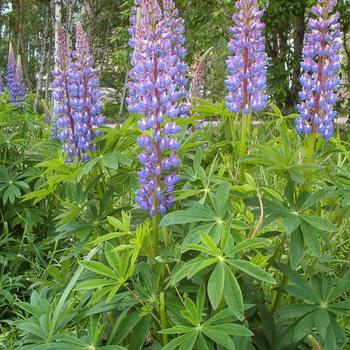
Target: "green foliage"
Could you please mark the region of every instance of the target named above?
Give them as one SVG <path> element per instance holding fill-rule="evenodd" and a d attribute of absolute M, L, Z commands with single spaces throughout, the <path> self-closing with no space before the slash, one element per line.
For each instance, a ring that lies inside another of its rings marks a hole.
<path fill-rule="evenodd" d="M 340 134 L 328 144 L 317 138 L 313 151 L 310 141 L 296 136 L 292 126 L 293 114 L 285 116 L 273 105 L 263 126 L 251 130 L 247 156 L 240 156 L 240 116 L 231 116 L 223 104 L 198 101 L 194 116 L 177 122 L 181 128 L 181 182 L 177 187 L 175 208 L 159 220 L 150 220 L 134 203 L 138 172 L 137 116 L 131 116 L 122 124 L 104 130 L 104 135 L 97 140 L 97 151 L 87 163 L 66 165 L 58 144 L 46 141 L 48 131 L 40 116 L 14 108 L 4 103 L 0 114 L 2 163 L 0 169 L 1 192 L 0 281 L 1 346 L 9 350 L 72 349 L 131 350 L 190 349 L 291 350 L 319 347 L 331 350 L 346 349 L 349 337 L 349 243 L 347 232 L 350 216 L 350 174 L 347 168 L 350 160 L 349 145 Z M 217 123 L 189 132 L 190 126 L 202 118 Z M 156 232 L 161 240 L 155 243 Z"/>

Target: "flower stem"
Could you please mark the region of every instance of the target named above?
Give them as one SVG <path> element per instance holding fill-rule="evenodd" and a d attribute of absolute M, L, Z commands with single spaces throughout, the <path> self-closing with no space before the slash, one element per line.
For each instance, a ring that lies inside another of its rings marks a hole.
<path fill-rule="evenodd" d="M 163 330 L 167 328 L 167 318 L 165 308 L 165 297 L 164 292 L 161 292 L 160 295 L 160 311 L 161 325 L 161 329 Z M 166 345 L 168 342 L 168 335 L 166 334 L 162 334 L 163 345 Z"/>
<path fill-rule="evenodd" d="M 160 216 L 158 210 L 152 220 L 153 230 L 153 252 L 155 257 L 159 256 L 159 227 Z"/>
<path fill-rule="evenodd" d="M 250 133 L 251 125 L 251 117 L 252 117 L 251 113 L 247 114 L 242 113 L 242 119 L 241 138 L 239 148 L 239 157 L 241 158 L 247 155 L 248 151 L 248 142 Z M 240 164 L 240 168 L 239 177 L 240 181 L 243 181 L 244 179 L 245 166 L 244 164 Z"/>

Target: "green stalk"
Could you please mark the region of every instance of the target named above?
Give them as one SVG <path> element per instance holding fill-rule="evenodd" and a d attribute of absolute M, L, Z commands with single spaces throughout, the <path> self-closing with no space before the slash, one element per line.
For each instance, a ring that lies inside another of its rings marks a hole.
<path fill-rule="evenodd" d="M 161 292 L 160 295 L 160 311 L 161 325 L 161 329 L 163 330 L 167 328 L 167 318 L 165 308 L 165 297 L 164 292 Z M 164 345 L 168 344 L 168 335 L 166 334 L 162 334 L 163 345 L 166 346 Z"/>
<path fill-rule="evenodd" d="M 313 133 L 310 134 L 307 140 L 308 140 L 307 145 L 306 153 L 306 157 L 305 159 L 307 163 L 311 163 L 313 155 L 315 151 L 316 139 L 317 134 L 313 132 Z"/>
<path fill-rule="evenodd" d="M 278 288 L 276 297 L 273 302 L 271 309 L 272 313 L 276 311 L 278 307 L 281 303 L 283 296 L 282 290 L 284 289 L 288 282 L 288 277 L 284 274 L 283 277 L 280 283 Z M 288 237 L 286 233 L 281 241 L 280 248 L 278 253 L 278 257 L 276 254 L 276 259 L 279 263 L 280 262 L 283 254 L 285 244 L 286 244 Z M 287 264 L 290 265 L 290 257 L 289 252 L 288 250 Z"/>
<path fill-rule="evenodd" d="M 158 211 L 153 218 L 152 220 L 153 232 L 153 252 L 155 257 L 159 256 L 159 227 L 160 216 Z"/>
<path fill-rule="evenodd" d="M 250 133 L 251 125 L 251 120 L 252 116 L 251 113 L 245 115 L 243 111 L 242 113 L 242 119 L 241 138 L 239 148 L 239 157 L 241 158 L 247 155 L 248 151 L 248 142 Z M 240 164 L 239 178 L 241 182 L 242 181 L 244 180 L 245 166 L 244 164 Z"/>

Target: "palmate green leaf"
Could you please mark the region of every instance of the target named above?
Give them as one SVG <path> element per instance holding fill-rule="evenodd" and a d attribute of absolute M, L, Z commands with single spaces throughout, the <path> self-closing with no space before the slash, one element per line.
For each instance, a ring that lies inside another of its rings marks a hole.
<path fill-rule="evenodd" d="M 216 326 L 203 326 L 202 331 L 205 335 L 216 343 L 221 345 L 228 349 L 233 350 L 235 350 L 235 345 L 234 343 L 228 334 L 222 330 L 221 329 L 220 325 Z"/>
<path fill-rule="evenodd" d="M 303 235 L 300 228 L 298 227 L 295 231 L 291 233 L 290 242 L 290 254 L 291 268 L 296 269 L 304 255 L 305 250 L 304 245 L 304 240 Z"/>
<path fill-rule="evenodd" d="M 338 279 L 338 281 L 334 289 L 333 289 L 329 298 L 330 301 L 333 301 L 341 296 L 349 290 L 350 290 L 350 271 L 347 271 L 339 281 Z"/>
<path fill-rule="evenodd" d="M 41 327 L 35 323 L 31 321 L 21 321 L 16 323 L 17 328 L 24 331 L 28 333 L 36 336 L 42 339 L 46 339 L 46 335 L 47 336 L 43 331 Z"/>
<path fill-rule="evenodd" d="M 337 231 L 337 227 L 327 220 L 320 217 L 312 216 L 300 216 L 301 219 L 308 224 L 320 230 L 327 232 L 333 232 Z"/>
<path fill-rule="evenodd" d="M 190 333 L 188 338 L 183 342 L 179 348 L 179 350 L 189 350 L 193 349 L 195 343 L 196 343 L 198 335 L 198 332 L 194 332 Z"/>
<path fill-rule="evenodd" d="M 116 152 L 113 153 L 109 153 L 104 155 L 100 158 L 101 164 L 108 168 L 114 169 L 114 170 L 118 169 L 120 163 L 124 165 L 129 166 L 131 162 L 131 159 L 123 154 Z"/>
<path fill-rule="evenodd" d="M 173 225 L 182 224 L 194 223 L 199 222 L 208 222 L 216 220 L 216 214 L 209 208 L 205 206 L 199 204 L 194 208 L 190 208 L 185 210 L 181 210 L 173 212 L 171 212 L 164 216 L 160 222 L 159 226 L 162 227 Z"/>
<path fill-rule="evenodd" d="M 130 338 L 129 347 L 128 345 L 129 350 L 139 350 L 143 349 L 143 346 L 148 333 L 150 328 L 151 316 L 147 315 L 138 323 L 134 330 L 133 334 Z"/>
<path fill-rule="evenodd" d="M 287 234 L 292 234 L 300 225 L 300 220 L 298 216 L 296 215 L 288 215 L 283 218 L 284 223 L 285 227 L 285 230 Z"/>
<path fill-rule="evenodd" d="M 301 340 L 308 335 L 309 335 L 314 327 L 314 322 L 316 314 L 316 311 L 309 313 L 305 316 L 299 321 L 295 327 L 294 332 L 294 336 L 293 334 L 294 341 L 298 341 Z"/>
<path fill-rule="evenodd" d="M 185 300 L 185 310 L 182 311 L 183 316 L 191 323 L 195 326 L 196 326 L 200 323 L 201 319 L 201 315 L 198 311 L 197 307 L 191 299 L 187 297 Z"/>
<path fill-rule="evenodd" d="M 219 306 L 224 289 L 225 275 L 224 264 L 221 262 L 219 262 L 211 274 L 208 283 L 208 294 L 210 302 L 214 309 L 215 310 Z"/>
<path fill-rule="evenodd" d="M 328 306 L 328 310 L 337 315 L 346 316 L 350 316 L 350 300 L 345 300 L 347 301 L 342 301 Z"/>
<path fill-rule="evenodd" d="M 115 285 L 117 281 L 113 280 L 103 279 L 89 279 L 89 280 L 79 283 L 75 290 L 87 290 L 99 288 L 109 286 Z"/>
<path fill-rule="evenodd" d="M 283 305 L 278 309 L 277 314 L 277 318 L 282 321 L 295 318 L 298 318 L 318 309 L 318 305 L 297 304 L 293 305 Z"/>
<path fill-rule="evenodd" d="M 215 242 L 212 237 L 205 233 L 203 233 L 200 235 L 202 243 L 208 248 L 208 250 L 212 252 L 212 255 L 217 256 L 221 256 L 222 254 L 221 250 L 218 248 Z"/>
<path fill-rule="evenodd" d="M 310 249 L 311 253 L 317 257 L 320 257 L 322 253 L 321 250 L 320 237 L 317 232 L 315 228 L 303 220 L 302 220 L 300 225 L 304 240 L 308 248 Z"/>
<path fill-rule="evenodd" d="M 241 260 L 237 259 L 233 260 L 228 260 L 228 261 L 231 265 L 244 272 L 257 279 L 267 283 L 273 284 L 277 283 L 276 282 L 272 276 L 262 269 L 254 264 L 250 262 L 245 260 Z"/>
<path fill-rule="evenodd" d="M 320 335 L 323 339 L 327 336 L 326 335 L 330 320 L 329 313 L 324 309 L 319 309 L 315 315 L 315 318 L 314 323 L 316 328 Z"/>
<path fill-rule="evenodd" d="M 173 335 L 174 334 L 184 334 L 192 332 L 195 329 L 192 327 L 181 325 L 177 325 L 171 328 L 165 329 L 164 329 L 158 332 L 158 333 L 163 334 Z"/>
<path fill-rule="evenodd" d="M 201 259 L 197 259 L 184 264 L 175 274 L 173 274 L 170 280 L 169 285 L 175 285 L 185 277 L 190 278 L 202 270 L 212 265 L 217 262 L 217 258 L 212 258 L 208 259 L 205 258 Z"/>
<path fill-rule="evenodd" d="M 120 344 L 127 336 L 136 326 L 143 318 L 145 315 L 144 316 L 144 311 L 140 309 L 139 309 L 132 313 L 129 313 L 125 319 L 123 319 L 121 323 L 117 333 L 112 342 L 113 343 L 115 343 Z"/>
<path fill-rule="evenodd" d="M 215 200 L 215 208 L 217 213 L 219 217 L 224 217 L 226 213 L 228 200 L 229 198 L 230 191 L 231 185 L 227 182 L 222 182 L 218 187 L 216 191 Z"/>
<path fill-rule="evenodd" d="M 243 298 L 241 290 L 239 285 L 234 275 L 229 268 L 225 265 L 225 273 L 224 294 L 224 298 L 227 305 L 235 316 L 240 320 L 242 320 L 244 316 L 244 309 Z"/>
<path fill-rule="evenodd" d="M 196 331 L 193 331 L 193 332 L 185 334 L 182 335 L 174 339 L 162 348 L 162 350 L 172 350 L 177 348 L 183 344 L 188 344 L 188 342 L 192 342 L 192 340 L 197 338 L 198 334 Z M 190 350 L 193 348 L 188 348 L 188 350 Z"/>
<path fill-rule="evenodd" d="M 302 211 L 307 209 L 313 206 L 317 203 L 321 201 L 321 200 L 330 196 L 335 191 L 335 187 L 326 187 L 328 188 L 324 188 L 312 194 L 299 206 L 298 211 Z"/>
<path fill-rule="evenodd" d="M 249 238 L 237 244 L 233 247 L 231 248 L 227 254 L 227 255 L 232 256 L 233 256 L 239 252 L 248 250 L 252 249 L 263 248 L 266 243 L 266 239 L 264 238 Z"/>
<path fill-rule="evenodd" d="M 88 270 L 95 272 L 95 273 L 103 275 L 114 278 L 114 279 L 118 279 L 118 276 L 111 270 L 103 264 L 99 262 L 93 261 L 80 261 L 79 264 Z"/>

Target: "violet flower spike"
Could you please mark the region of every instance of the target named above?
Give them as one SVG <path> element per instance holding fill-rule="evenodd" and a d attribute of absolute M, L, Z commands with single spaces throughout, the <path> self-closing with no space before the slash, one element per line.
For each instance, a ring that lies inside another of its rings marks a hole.
<path fill-rule="evenodd" d="M 256 0 L 239 0 L 235 3 L 238 10 L 232 17 L 234 24 L 230 29 L 230 32 L 233 36 L 228 45 L 230 51 L 233 55 L 228 57 L 226 62 L 229 73 L 225 83 L 229 93 L 227 99 L 227 108 L 233 112 L 237 112 L 241 110 L 247 115 L 252 111 L 260 111 L 265 108 L 268 98 L 266 94 L 266 74 L 267 56 L 265 52 L 265 39 L 262 33 L 265 25 L 260 21 L 264 11 L 259 10 L 258 5 Z"/>
<path fill-rule="evenodd" d="M 12 85 L 11 98 L 11 102 L 16 105 L 20 106 L 23 110 L 24 108 L 23 102 L 25 101 L 26 88 L 23 76 L 23 73 L 21 65 L 21 59 L 19 55 L 18 57 L 16 67 L 15 76 Z"/>
<path fill-rule="evenodd" d="M 329 140 L 332 136 L 334 130 L 333 121 L 337 114 L 334 109 L 337 99 L 335 91 L 340 82 L 338 72 L 340 65 L 341 36 L 339 20 L 340 16 L 339 13 L 332 14 L 334 8 L 337 2 L 336 0 L 319 0 L 318 4 L 312 8 L 312 12 L 316 17 L 316 19 L 310 18 L 308 24 L 308 31 L 305 36 L 305 43 L 303 51 L 303 60 L 301 64 L 303 71 L 300 81 L 302 88 L 299 94 L 300 102 L 297 107 L 300 114 L 300 118 L 296 119 L 296 129 L 298 133 L 306 134 L 319 133 L 325 140 Z"/>
<path fill-rule="evenodd" d="M 0 73 L 0 93 L 4 93 L 4 87 L 5 89 L 4 83 L 1 72 Z"/>
<path fill-rule="evenodd" d="M 69 72 L 71 61 L 70 55 L 67 44 L 66 38 L 63 30 L 59 30 L 57 37 L 57 47 L 58 45 L 57 55 L 55 61 L 57 69 L 52 72 L 54 79 L 52 84 L 53 92 L 53 97 L 56 102 L 54 111 L 56 120 L 54 127 L 57 126 L 58 138 L 63 144 L 62 149 L 68 156 L 66 162 L 72 162 L 75 158 L 80 162 L 81 156 L 78 146 L 77 138 L 75 134 L 75 125 L 71 113 L 72 108 L 71 103 L 69 87 Z"/>
<path fill-rule="evenodd" d="M 184 42 L 182 25 L 182 21 L 177 16 L 177 11 L 172 1 L 164 1 L 164 13 L 156 0 L 135 0 L 129 33 L 131 34 L 130 46 L 133 50 L 131 57 L 132 68 L 130 72 L 130 81 L 128 85 L 129 95 L 127 99 L 129 113 L 137 113 L 143 116 L 138 125 L 143 135 L 137 140 L 143 151 L 139 156 L 139 160 L 143 167 L 137 174 L 141 185 L 135 201 L 152 216 L 158 213 L 163 214 L 174 205 L 175 200 L 172 193 L 179 177 L 174 170 L 178 167 L 180 161 L 176 153 L 180 146 L 175 137 L 179 129 L 175 122 L 170 120 L 181 116 L 183 112 L 181 102 L 186 96 L 184 87 L 187 83 L 183 78 L 185 74 L 185 67 L 183 61 L 185 51 L 181 48 Z"/>
<path fill-rule="evenodd" d="M 73 61 L 70 66 L 69 79 L 69 90 L 71 102 L 72 113 L 72 117 L 74 121 L 75 129 L 75 135 L 77 139 L 78 147 L 84 161 L 89 159 L 88 152 L 93 151 L 97 148 L 93 143 L 93 139 L 102 133 L 96 129 L 101 127 L 105 124 L 105 119 L 102 115 L 102 107 L 99 101 L 101 94 L 99 87 L 98 71 L 93 68 L 93 59 L 91 54 L 87 36 L 80 23 L 78 23 L 76 33 L 76 49 L 73 53 Z"/>
<path fill-rule="evenodd" d="M 8 60 L 6 70 L 6 81 L 11 103 L 15 103 L 16 98 L 15 97 L 13 93 L 13 88 L 15 80 L 16 70 L 16 60 L 13 49 L 12 44 L 10 43 L 8 55 Z"/>

